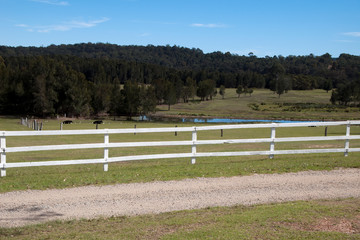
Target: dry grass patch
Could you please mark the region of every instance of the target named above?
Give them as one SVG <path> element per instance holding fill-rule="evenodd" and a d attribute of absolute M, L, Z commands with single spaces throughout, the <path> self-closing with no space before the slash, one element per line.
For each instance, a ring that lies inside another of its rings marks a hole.
<path fill-rule="evenodd" d="M 359 215 L 354 218 L 349 219 L 345 218 L 326 217 L 316 220 L 314 224 L 305 224 L 297 222 L 283 222 L 277 223 L 274 225 L 283 226 L 292 229 L 300 231 L 311 231 L 330 232 L 334 232 L 350 234 L 359 234 L 360 232 L 360 215 Z"/>

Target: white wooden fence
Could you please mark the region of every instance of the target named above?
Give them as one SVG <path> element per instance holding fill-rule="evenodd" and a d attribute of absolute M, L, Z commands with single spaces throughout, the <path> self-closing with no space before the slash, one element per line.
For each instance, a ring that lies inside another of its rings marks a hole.
<path fill-rule="evenodd" d="M 151 159 L 182 158 L 190 158 L 193 165 L 197 157 L 228 156 L 263 155 L 267 155 L 271 158 L 279 154 L 329 153 L 344 152 L 345 157 L 350 152 L 360 152 L 360 148 L 351 148 L 349 143 L 351 139 L 360 139 L 360 135 L 350 135 L 350 129 L 351 125 L 360 125 L 360 121 L 343 121 L 339 122 L 313 122 L 291 123 L 250 124 L 228 125 L 203 126 L 193 127 L 155 128 L 119 129 L 87 130 L 42 131 L 0 131 L 1 163 L 0 161 L 1 177 L 6 176 L 6 169 L 18 167 L 47 166 L 100 163 L 104 164 L 104 171 L 108 171 L 108 164 L 114 162 Z M 104 157 L 99 159 L 66 160 L 60 161 L 20 162 L 6 163 L 6 153 L 40 151 L 80 149 L 92 149 L 95 148 L 104 148 Z M 52 145 L 34 146 L 12 147 L 6 147 L 6 138 L 17 136 L 46 136 L 69 135 L 87 135 L 99 134 L 104 135 L 104 143 L 73 144 L 65 145 Z M 197 140 L 197 131 L 240 129 L 246 128 L 271 128 L 271 134 L 269 138 L 235 139 L 209 140 Z M 109 143 L 109 134 L 142 133 L 163 133 L 165 132 L 192 132 L 192 139 L 187 141 L 125 142 Z M 338 126 L 340 125 L 346 125 L 346 132 L 341 136 L 328 136 L 294 137 L 276 138 L 276 128 L 331 126 Z M 142 155 L 115 157 L 109 157 L 109 148 L 139 147 L 164 146 L 187 146 L 191 146 L 191 152 L 185 153 L 162 154 Z M 248 151 L 226 152 L 197 152 L 196 145 L 227 144 L 234 144 L 237 143 L 269 143 L 269 151 Z M 275 142 L 333 141 L 335 140 L 344 140 L 344 148 L 284 150 L 275 150 Z"/>

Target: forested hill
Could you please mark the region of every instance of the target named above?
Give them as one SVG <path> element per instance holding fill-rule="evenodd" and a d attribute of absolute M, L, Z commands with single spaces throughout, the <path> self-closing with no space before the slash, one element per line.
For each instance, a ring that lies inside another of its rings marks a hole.
<path fill-rule="evenodd" d="M 228 71 L 237 71 L 239 67 L 243 68 L 248 58 L 244 57 L 235 56 L 228 53 L 224 54 L 220 52 L 216 52 L 209 54 L 205 54 L 199 49 L 192 49 L 174 46 L 154 46 L 150 45 L 146 46 L 122 46 L 111 44 L 107 44 L 97 43 L 99 44 L 83 43 L 85 44 L 65 45 L 53 45 L 46 47 L 10 47 L 0 46 L 0 56 L 25 56 L 64 55 L 88 58 L 114 59 L 118 59 L 126 61 L 154 64 L 171 68 L 197 70 L 202 69 Z"/>
<path fill-rule="evenodd" d="M 347 71 L 355 67 L 354 71 L 359 70 L 360 56 L 355 56 L 346 54 L 342 54 L 339 58 L 333 58 L 330 54 L 326 53 L 320 56 L 315 56 L 311 54 L 304 56 L 267 56 L 264 58 L 259 58 L 251 53 L 247 56 L 241 56 L 229 53 L 216 52 L 205 54 L 199 49 L 174 46 L 155 46 L 151 45 L 145 46 L 123 46 L 112 44 L 99 43 L 95 44 L 91 43 L 83 43 L 71 45 L 51 45 L 47 47 L 14 47 L 0 46 L 0 56 L 6 57 L 13 56 L 17 57 L 22 56 L 50 56 L 61 55 L 74 56 L 84 58 L 111 59 L 117 59 L 132 62 L 136 62 L 152 64 L 183 70 L 202 70 L 226 72 L 253 71 L 262 74 L 267 73 L 275 61 L 280 63 L 285 69 L 287 74 L 322 75 L 327 69 L 334 68 L 346 68 Z"/>
<path fill-rule="evenodd" d="M 0 56 L 27 56 L 62 55 L 75 56 L 83 58 L 117 59 L 133 62 L 138 62 L 154 64 L 174 68 L 182 68 L 194 69 L 213 67 L 206 64 L 205 57 L 206 55 L 199 49 L 194 49 L 165 46 L 154 46 L 150 45 L 146 46 L 122 46 L 111 44 L 107 44 L 99 43 L 95 44 L 89 43 L 81 43 L 83 44 L 67 45 L 51 45 L 47 47 L 10 47 L 0 46 Z"/>
<path fill-rule="evenodd" d="M 337 88 L 332 97 L 333 103 L 347 104 L 360 101 L 360 56 L 341 54 L 337 59 L 328 54 L 317 56 L 311 54 L 306 56 L 278 56 L 259 58 L 252 54 L 244 56 L 218 52 L 205 54 L 199 49 L 192 49 L 174 46 L 120 46 L 112 44 L 102 44 L 83 43 L 72 45 L 53 45 L 46 47 L 14 47 L 0 46 L 0 114 L 24 114 L 44 116 L 52 116 L 59 114 L 82 116 L 103 113 L 127 115 L 142 114 L 153 110 L 156 103 L 166 103 L 170 105 L 180 101 L 186 101 L 195 94 L 202 99 L 211 99 L 216 87 L 248 89 L 253 88 L 268 88 L 279 94 L 288 90 L 305 90 L 319 88 L 330 90 Z M 120 84 L 125 84 L 124 89 L 120 88 Z"/>

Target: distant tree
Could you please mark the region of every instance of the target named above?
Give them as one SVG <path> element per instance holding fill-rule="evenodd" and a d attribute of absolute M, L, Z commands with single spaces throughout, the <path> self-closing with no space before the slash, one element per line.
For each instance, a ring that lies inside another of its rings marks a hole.
<path fill-rule="evenodd" d="M 197 89 L 197 96 L 201 98 L 201 102 L 202 101 L 206 100 L 204 99 L 207 98 L 207 87 L 205 81 L 200 81 L 202 82 L 199 82 Z"/>
<path fill-rule="evenodd" d="M 139 92 L 140 98 L 140 109 L 139 111 L 142 116 L 146 116 L 148 113 L 155 112 L 157 103 L 156 94 L 155 96 L 155 91 L 154 87 L 150 85 L 148 86 L 147 86 L 144 84 L 142 84 L 140 88 L 140 94 Z"/>
<path fill-rule="evenodd" d="M 268 86 L 271 91 L 275 94 L 276 92 L 277 83 L 277 79 L 275 78 L 271 78 L 269 81 L 269 86 Z"/>
<path fill-rule="evenodd" d="M 67 77 L 68 87 L 65 93 L 65 100 L 62 106 L 62 111 L 64 112 L 69 116 L 73 116 L 77 117 L 84 116 L 89 116 L 91 113 L 91 109 L 90 102 L 91 98 L 88 89 L 88 84 L 84 75 L 80 73 L 73 70 L 68 72 Z"/>
<path fill-rule="evenodd" d="M 49 99 L 47 95 L 46 76 L 42 75 L 40 75 L 35 78 L 35 88 L 33 92 L 34 97 L 33 100 L 33 113 L 38 116 L 45 117 L 55 113 L 52 105 L 53 104 L 51 100 Z M 17 95 L 23 95 L 24 91 L 23 87 L 21 83 L 19 83 L 16 87 L 16 91 Z"/>
<path fill-rule="evenodd" d="M 184 89 L 184 84 L 179 75 L 174 74 L 174 76 L 172 76 L 170 82 L 172 82 L 174 86 L 176 97 L 176 101 L 178 102 L 182 97 L 183 99 L 184 91 L 183 93 Z"/>
<path fill-rule="evenodd" d="M 277 60 L 270 69 L 270 82 L 269 87 L 272 92 L 279 94 L 279 96 L 284 93 L 285 89 L 285 78 L 284 80 L 285 69 Z"/>
<path fill-rule="evenodd" d="M 321 89 L 326 90 L 327 94 L 331 89 L 332 91 L 333 87 L 332 80 L 330 79 L 326 79 L 324 82 L 323 88 Z"/>
<path fill-rule="evenodd" d="M 218 92 L 216 88 L 216 86 L 213 91 L 210 95 L 210 100 L 214 100 L 212 99 L 217 96 Z"/>
<path fill-rule="evenodd" d="M 110 104 L 109 113 L 114 116 L 116 116 L 121 115 L 125 113 L 124 100 L 124 95 L 122 91 L 121 92 L 121 87 L 120 82 L 118 78 L 117 77 L 114 81 L 111 92 L 110 100 Z"/>
<path fill-rule="evenodd" d="M 253 75 L 249 86 L 257 88 L 264 88 L 265 86 L 265 79 L 264 75 L 254 72 L 254 74 Z"/>
<path fill-rule="evenodd" d="M 210 100 L 212 100 L 214 96 L 215 97 L 217 95 L 216 82 L 214 80 L 210 79 L 206 80 L 205 79 L 206 83 L 208 92 L 208 94 L 210 98 Z"/>
<path fill-rule="evenodd" d="M 128 117 L 128 119 L 132 119 L 131 118 L 139 113 L 140 102 L 139 89 L 138 83 L 131 81 L 127 81 L 124 86 L 123 92 L 124 98 L 124 104 L 125 112 Z"/>
<path fill-rule="evenodd" d="M 225 86 L 223 85 L 221 85 L 219 90 L 219 94 L 223 97 L 221 98 L 224 99 L 225 93 Z"/>
<path fill-rule="evenodd" d="M 97 114 L 103 112 L 108 112 L 110 108 L 111 92 L 112 88 L 112 84 L 100 83 L 98 84 L 92 84 L 91 91 L 92 101 L 91 99 L 91 104 L 93 108 L 94 114 Z"/>
<path fill-rule="evenodd" d="M 332 90 L 331 99 L 330 97 L 330 102 L 334 105 L 335 105 L 338 99 L 338 92 L 336 90 Z"/>
<path fill-rule="evenodd" d="M 352 99 L 354 103 L 356 101 L 358 106 L 360 106 L 360 72 L 358 78 L 355 82 L 352 83 L 353 87 L 352 85 Z"/>
<path fill-rule="evenodd" d="M 217 93 L 215 81 L 211 80 L 212 79 L 209 79 L 199 82 L 197 91 L 197 95 L 201 98 L 202 101 L 206 99 L 207 100 L 212 100 L 213 96 L 216 96 Z"/>
<path fill-rule="evenodd" d="M 350 84 L 341 84 L 336 88 L 338 89 L 333 90 L 332 93 L 330 100 L 332 103 L 333 104 L 339 103 L 341 105 L 348 105 L 348 103 L 352 101 L 353 93 L 353 86 Z"/>
<path fill-rule="evenodd" d="M 177 100 L 175 87 L 172 83 L 168 81 L 166 84 L 166 90 L 164 98 L 165 102 L 168 106 L 168 110 L 170 110 L 171 106 L 172 105 L 176 104 Z"/>
<path fill-rule="evenodd" d="M 236 90 L 237 95 L 238 93 L 238 98 L 240 98 L 240 96 L 243 92 L 243 86 L 242 85 L 238 85 L 237 89 Z"/>
<path fill-rule="evenodd" d="M 247 91 L 249 94 L 251 96 L 253 92 L 253 89 L 249 88 L 248 90 L 247 88 Z"/>
<path fill-rule="evenodd" d="M 153 81 L 153 85 L 155 89 L 155 93 L 158 103 L 159 104 L 165 101 L 166 96 L 167 92 L 167 81 L 163 78 L 158 78 Z"/>
<path fill-rule="evenodd" d="M 290 77 L 288 76 L 283 77 L 286 79 L 284 79 L 285 85 L 285 93 L 288 93 L 288 91 L 292 90 L 292 82 Z"/>
<path fill-rule="evenodd" d="M 1 86 L 5 86 L 7 77 L 7 70 L 4 59 L 0 56 L 0 82 Z M 1 88 L 0 87 L 0 91 L 5 89 Z"/>
<path fill-rule="evenodd" d="M 286 85 L 285 78 L 283 77 L 279 77 L 276 82 L 276 92 L 278 95 L 280 99 L 280 95 L 284 94 L 284 93 L 286 89 Z"/>
<path fill-rule="evenodd" d="M 196 94 L 196 84 L 195 80 L 190 77 L 187 77 L 185 82 L 185 86 L 183 88 L 183 100 L 184 102 L 188 102 L 189 98 L 194 98 L 194 97 Z"/>
<path fill-rule="evenodd" d="M 314 87 L 315 83 L 315 79 L 309 76 L 305 75 L 297 75 L 292 77 L 293 81 L 292 82 L 292 86 L 294 90 L 312 90 Z"/>
<path fill-rule="evenodd" d="M 248 92 L 248 88 L 249 87 L 245 86 L 244 85 L 243 92 L 245 95 L 245 97 Z"/>

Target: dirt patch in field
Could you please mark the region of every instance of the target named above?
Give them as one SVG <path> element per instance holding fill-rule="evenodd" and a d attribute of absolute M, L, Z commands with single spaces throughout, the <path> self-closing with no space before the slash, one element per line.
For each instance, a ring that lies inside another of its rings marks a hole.
<path fill-rule="evenodd" d="M 285 222 L 277 223 L 281 226 L 283 226 L 297 230 L 304 231 L 312 231 L 333 232 L 337 232 L 349 234 L 355 234 L 360 233 L 360 215 L 358 215 L 354 218 L 343 218 L 325 217 L 318 220 L 313 224 L 307 225 L 309 224 L 297 223 L 293 223 Z"/>
<path fill-rule="evenodd" d="M 359 224 L 359 217 L 357 221 L 354 219 L 347 219 L 343 218 L 339 219 L 335 218 L 324 218 L 317 221 L 317 222 L 311 230 L 318 231 L 334 232 L 351 233 L 358 233 L 359 231 L 358 230 L 360 229 L 356 229 L 355 226 Z"/>

